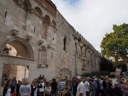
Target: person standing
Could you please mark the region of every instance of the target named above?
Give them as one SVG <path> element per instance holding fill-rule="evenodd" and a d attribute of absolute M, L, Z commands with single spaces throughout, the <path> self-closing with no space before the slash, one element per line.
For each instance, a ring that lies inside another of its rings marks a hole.
<path fill-rule="evenodd" d="M 77 92 L 76 96 L 86 96 L 86 90 L 84 82 L 84 78 L 83 78 L 79 76 L 78 79 L 80 82 L 77 87 Z"/>
<path fill-rule="evenodd" d="M 8 80 L 5 85 L 3 91 L 3 96 L 11 96 L 12 92 L 12 86 L 11 88 L 12 82 L 9 80 Z"/>
<path fill-rule="evenodd" d="M 57 85 L 56 79 L 53 78 L 51 85 L 51 91 L 52 95 L 57 96 L 57 89 L 58 83 Z"/>
<path fill-rule="evenodd" d="M 20 96 L 19 89 L 22 84 L 22 83 L 19 79 L 17 84 L 16 91 L 16 96 Z"/>
<path fill-rule="evenodd" d="M 12 96 L 16 96 L 16 93 L 17 81 L 15 76 L 11 81 L 12 81 L 12 86 L 11 84 L 12 88 Z"/>
<path fill-rule="evenodd" d="M 37 95 L 44 96 L 44 94 L 45 84 L 43 80 L 40 80 L 40 83 L 38 84 L 39 94 Z"/>
<path fill-rule="evenodd" d="M 45 96 L 51 96 L 51 87 L 49 82 L 46 82 L 45 91 Z"/>
<path fill-rule="evenodd" d="M 62 91 L 65 95 L 66 91 L 64 90 L 66 86 L 66 82 L 65 79 L 62 79 L 58 85 L 58 95 L 61 96 L 62 96 Z"/>
<path fill-rule="evenodd" d="M 31 92 L 31 84 L 30 86 L 29 82 L 27 78 L 23 78 L 22 81 L 23 84 L 21 85 L 19 91 L 20 91 L 20 95 L 23 96 L 30 96 Z"/>
<path fill-rule="evenodd" d="M 90 87 L 89 78 L 86 78 L 85 83 L 84 81 L 86 92 L 86 96 L 89 96 L 90 92 Z"/>
<path fill-rule="evenodd" d="M 72 82 L 73 92 L 73 96 L 76 96 L 77 89 L 78 83 L 78 81 L 76 77 L 73 77 Z"/>
<path fill-rule="evenodd" d="M 37 96 L 37 84 L 35 80 L 33 80 L 31 84 L 31 96 Z"/>

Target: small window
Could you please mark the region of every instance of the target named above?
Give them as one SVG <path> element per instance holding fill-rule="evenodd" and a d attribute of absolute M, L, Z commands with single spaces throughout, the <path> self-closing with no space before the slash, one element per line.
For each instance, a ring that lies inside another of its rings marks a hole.
<path fill-rule="evenodd" d="M 34 32 L 36 32 L 36 27 L 34 27 Z"/>
<path fill-rule="evenodd" d="M 66 51 L 66 47 L 67 39 L 65 36 L 63 40 L 64 45 L 63 50 Z"/>
<path fill-rule="evenodd" d="M 7 15 L 7 11 L 5 11 L 5 16 L 4 16 L 6 19 Z"/>

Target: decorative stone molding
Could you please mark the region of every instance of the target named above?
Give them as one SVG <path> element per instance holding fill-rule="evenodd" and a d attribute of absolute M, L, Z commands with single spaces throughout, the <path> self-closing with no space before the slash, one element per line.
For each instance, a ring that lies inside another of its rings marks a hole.
<path fill-rule="evenodd" d="M 46 64 L 38 64 L 38 68 L 48 68 L 48 65 Z"/>
<path fill-rule="evenodd" d="M 55 47 L 54 49 L 53 47 L 49 45 L 49 46 L 46 47 L 49 49 L 55 51 Z"/>
<path fill-rule="evenodd" d="M 37 43 L 40 47 L 44 42 L 45 41 L 39 40 L 38 39 Z"/>
<path fill-rule="evenodd" d="M 23 0 L 13 0 L 18 4 L 16 5 L 22 6 L 24 2 Z"/>
<path fill-rule="evenodd" d="M 45 45 L 41 45 L 40 50 L 41 51 L 46 51 L 46 49 L 47 49 Z"/>
<path fill-rule="evenodd" d="M 32 8 L 30 8 L 29 11 L 30 13 L 34 13 L 35 10 Z"/>
<path fill-rule="evenodd" d="M 45 68 L 45 65 L 43 64 L 38 64 L 38 68 Z"/>
<path fill-rule="evenodd" d="M 27 41 L 30 41 L 32 38 L 33 37 L 27 34 L 26 36 L 25 36 Z"/>
<path fill-rule="evenodd" d="M 13 29 L 12 28 L 11 33 L 12 36 L 16 36 L 17 35 L 19 31 L 15 29 Z"/>

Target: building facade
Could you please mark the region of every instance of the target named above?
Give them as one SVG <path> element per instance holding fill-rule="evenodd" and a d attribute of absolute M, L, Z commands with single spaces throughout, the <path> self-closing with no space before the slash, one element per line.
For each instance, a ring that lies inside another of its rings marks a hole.
<path fill-rule="evenodd" d="M 82 36 L 68 23 L 57 9 L 56 7 L 51 0 L 0 0 L 0 37 L 1 35 L 0 42 L 0 81 L 1 83 L 3 78 L 9 78 L 16 77 L 18 81 L 19 80 L 23 79 L 21 78 L 28 77 L 31 81 L 35 78 L 39 77 L 39 75 L 45 75 L 46 78 L 50 80 L 54 77 L 60 79 L 60 78 L 69 77 L 80 75 L 85 72 L 98 71 L 99 69 L 100 55 L 88 41 Z"/>

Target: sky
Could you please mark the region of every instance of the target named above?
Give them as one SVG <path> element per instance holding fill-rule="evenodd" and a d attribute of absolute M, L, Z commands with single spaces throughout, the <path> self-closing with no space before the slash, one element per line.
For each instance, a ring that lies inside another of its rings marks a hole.
<path fill-rule="evenodd" d="M 100 52 L 101 52 L 101 50 L 100 45 L 102 40 L 106 33 L 109 33 L 113 31 L 112 28 L 114 24 L 119 25 L 125 23 L 127 23 L 128 25 L 128 0 L 52 0 L 55 4 L 57 7 L 57 8 L 59 11 L 64 17 L 74 28 L 77 31 L 85 37 L 85 39 L 91 43 L 94 47 L 94 48 Z"/>

